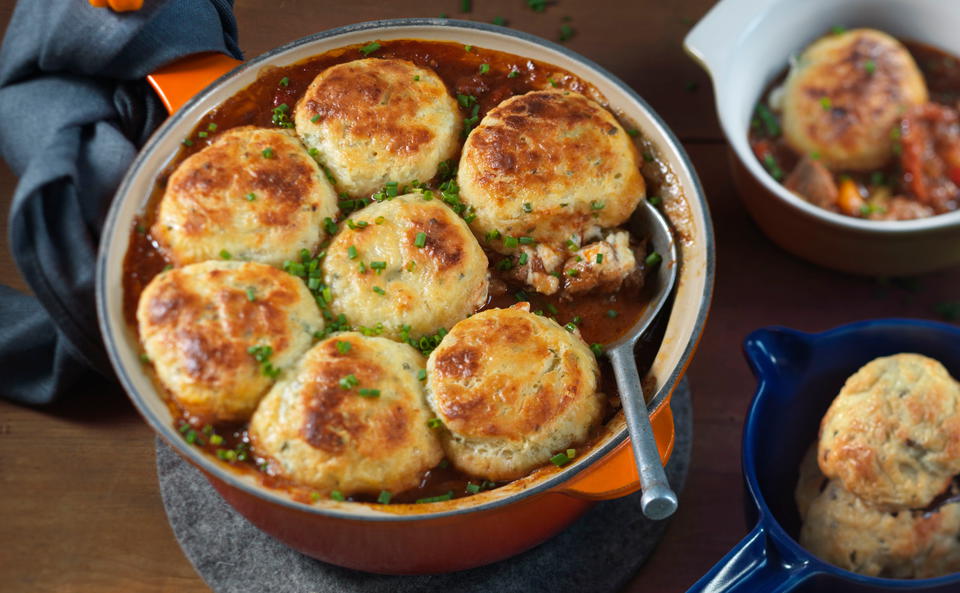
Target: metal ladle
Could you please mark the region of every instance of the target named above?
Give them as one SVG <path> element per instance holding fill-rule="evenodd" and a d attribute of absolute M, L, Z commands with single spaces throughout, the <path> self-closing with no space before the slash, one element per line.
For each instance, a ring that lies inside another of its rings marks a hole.
<path fill-rule="evenodd" d="M 644 199 L 630 220 L 631 231 L 635 236 L 648 238 L 649 251 L 659 253 L 662 259 L 653 274 L 648 274 L 646 281 L 653 295 L 647 306 L 632 328 L 617 340 L 605 346 L 605 350 L 612 364 L 630 436 L 643 494 L 641 504 L 644 515 L 653 520 L 665 519 L 676 511 L 678 500 L 666 477 L 650 422 L 649 413 L 642 389 L 634 351 L 637 341 L 648 329 L 663 307 L 672 291 L 677 275 L 677 258 L 676 247 L 669 227 L 661 212 Z"/>

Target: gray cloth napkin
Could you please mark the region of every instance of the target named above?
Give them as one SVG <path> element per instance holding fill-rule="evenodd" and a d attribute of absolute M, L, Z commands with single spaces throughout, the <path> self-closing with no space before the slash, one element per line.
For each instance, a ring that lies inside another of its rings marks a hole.
<path fill-rule="evenodd" d="M 113 375 L 100 339 L 94 303 L 94 267 L 101 226 L 116 187 L 139 148 L 167 115 L 143 78 L 161 66 L 190 54 L 215 50 L 241 59 L 231 0 L 149 0 L 141 11 L 120 14 L 90 6 L 86 0 L 22 0 L 17 4 L 0 49 L 0 153 L 19 178 L 9 217 L 10 248 L 19 269 L 37 298 L 0 285 L 0 374 L 5 377 L 0 395 L 23 403 L 48 404 L 78 381 L 112 381 Z"/>

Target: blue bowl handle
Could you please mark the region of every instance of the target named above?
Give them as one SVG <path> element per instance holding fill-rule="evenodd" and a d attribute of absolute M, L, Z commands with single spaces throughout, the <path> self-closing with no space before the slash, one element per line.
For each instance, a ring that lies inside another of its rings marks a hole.
<path fill-rule="evenodd" d="M 791 591 L 814 573 L 808 564 L 801 562 L 794 564 L 784 562 L 770 541 L 764 525 L 762 521 L 728 553 L 703 577 L 689 589 L 687 593 L 731 593 L 735 592 L 754 593 L 784 593 Z"/>

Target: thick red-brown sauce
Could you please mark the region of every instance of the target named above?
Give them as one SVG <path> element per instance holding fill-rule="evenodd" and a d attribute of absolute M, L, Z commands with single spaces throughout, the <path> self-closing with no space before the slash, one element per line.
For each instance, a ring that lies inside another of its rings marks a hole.
<path fill-rule="evenodd" d="M 136 309 L 141 292 L 153 277 L 171 264 L 150 235 L 149 230 L 169 175 L 186 158 L 215 140 L 219 132 L 243 125 L 274 127 L 271 109 L 285 102 L 292 109 L 314 78 L 325 68 L 364 57 L 357 46 L 337 50 L 285 67 L 270 67 L 263 70 L 256 81 L 202 117 L 187 139 L 190 145 L 184 145 L 168 167 L 158 178 L 144 214 L 137 219 L 130 233 L 130 245 L 124 261 L 124 310 L 127 321 L 136 332 Z M 480 119 L 490 109 L 511 96 L 554 86 L 579 92 L 602 102 L 602 97 L 592 86 L 566 71 L 547 64 L 496 51 L 473 47 L 468 51 L 461 44 L 412 40 L 385 41 L 373 57 L 405 59 L 437 71 L 452 94 L 470 94 L 478 99 Z M 542 311 L 564 325 L 578 317 L 581 335 L 587 343 L 610 343 L 630 329 L 643 311 L 648 299 L 641 286 L 630 284 L 613 294 L 588 294 L 569 301 L 528 291 L 492 268 L 509 287 L 504 294 L 490 298 L 485 308 L 510 306 L 519 301 L 518 292 L 530 303 L 531 311 Z M 483 485 L 485 489 L 497 486 L 457 471 L 445 462 L 424 475 L 418 488 L 392 495 L 391 503 L 406 503 L 451 492 L 454 498 L 469 495 L 467 484 Z M 207 428 L 224 440 L 214 446 L 202 426 L 185 414 L 168 397 L 168 404 L 179 428 L 189 423 L 198 436 L 195 445 L 216 456 L 218 450 L 244 450 L 250 443 L 245 425 L 223 424 Z M 232 462 L 233 467 L 256 473 L 265 486 L 286 490 L 295 500 L 308 503 L 316 500 L 316 494 L 309 489 L 260 470 L 266 460 L 249 453 L 246 460 Z M 604 423 L 617 412 L 616 389 L 612 371 L 606 362 L 601 362 L 601 389 L 612 399 Z M 648 195 L 658 195 L 665 181 L 647 176 Z M 588 440 L 577 447 L 578 453 L 588 450 L 598 438 L 599 428 Z M 377 494 L 349 496 L 352 501 L 375 502 Z M 640 350 L 641 363 L 650 363 L 655 352 Z M 480 64 L 489 64 L 490 71 L 479 74 Z M 511 78 L 507 75 L 515 69 L 520 74 Z M 209 132 L 209 124 L 215 124 L 217 131 Z M 628 122 L 623 122 L 628 130 L 634 127 Z M 558 313 L 551 316 L 551 304 Z M 286 87 L 279 84 L 286 77 Z"/>
<path fill-rule="evenodd" d="M 931 46 L 910 40 L 900 40 L 914 58 L 927 85 L 931 102 L 960 109 L 960 59 Z M 779 182 L 783 182 L 799 163 L 800 157 L 786 142 L 782 135 L 771 137 L 765 134 L 761 121 L 755 118 L 749 131 L 749 141 L 754 154 Z M 904 172 L 899 158 L 893 158 L 888 165 L 873 172 L 853 171 L 839 171 L 834 173 L 834 179 L 851 178 L 864 193 L 881 186 L 889 187 L 891 195 L 917 199 L 904 181 Z M 868 218 L 883 218 L 902 219 L 913 218 L 913 214 L 892 212 L 886 217 L 883 212 L 873 213 L 867 210 L 860 216 Z M 768 87 L 761 96 L 760 103 L 765 103 L 771 92 L 783 84 L 788 74 L 786 69 Z M 782 174 L 775 174 L 765 159 L 766 154 L 771 155 Z M 780 115 L 773 113 L 779 125 Z"/>

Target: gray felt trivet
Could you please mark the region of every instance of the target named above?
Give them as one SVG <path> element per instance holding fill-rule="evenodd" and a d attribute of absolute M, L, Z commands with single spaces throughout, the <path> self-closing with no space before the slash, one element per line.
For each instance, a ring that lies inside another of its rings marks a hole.
<path fill-rule="evenodd" d="M 364 573 L 326 564 L 302 555 L 260 531 L 225 503 L 198 471 L 183 460 L 158 438 L 156 443 L 158 476 L 163 500 L 172 528 L 182 548 L 202 578 L 218 593 L 249 592 L 291 593 L 402 593 L 426 591 L 456 591 L 460 593 L 597 592 L 618 592 L 649 556 L 666 527 L 666 522 L 653 523 L 641 516 L 640 493 L 598 504 L 569 528 L 543 544 L 516 557 L 492 565 L 449 574 L 421 576 L 387 576 Z M 692 418 L 690 392 L 686 381 L 681 382 L 671 400 L 676 428 L 676 444 L 666 472 L 670 483 L 678 492 L 683 488 L 689 464 L 692 440 Z"/>

